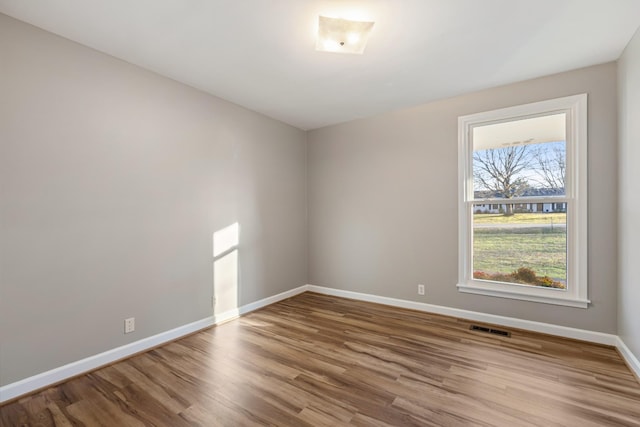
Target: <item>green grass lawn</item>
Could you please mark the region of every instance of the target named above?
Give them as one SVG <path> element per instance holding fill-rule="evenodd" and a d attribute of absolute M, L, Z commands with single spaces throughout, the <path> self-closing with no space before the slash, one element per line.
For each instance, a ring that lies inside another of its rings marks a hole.
<path fill-rule="evenodd" d="M 499 227 L 491 228 L 479 228 L 474 230 L 473 259 L 473 270 L 491 273 L 510 273 L 521 267 L 527 267 L 533 269 L 538 276 L 548 276 L 556 280 L 566 281 L 566 231 L 564 227 L 551 229 L 533 225 L 532 227 L 508 229 Z M 543 216 L 548 214 L 516 214 L 513 218 L 518 216 L 539 215 Z M 494 216 L 492 215 L 477 215 L 474 217 L 483 216 Z"/>
<path fill-rule="evenodd" d="M 517 213 L 512 216 L 508 217 L 501 214 L 474 214 L 474 223 L 479 224 L 548 224 L 552 223 L 557 224 L 566 224 L 566 213 Z"/>

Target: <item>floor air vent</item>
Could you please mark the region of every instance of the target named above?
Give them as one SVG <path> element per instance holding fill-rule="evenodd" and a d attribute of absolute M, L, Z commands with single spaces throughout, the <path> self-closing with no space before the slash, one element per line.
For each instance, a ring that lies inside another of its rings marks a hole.
<path fill-rule="evenodd" d="M 471 325 L 470 330 L 488 333 L 497 335 L 501 336 L 510 337 L 511 333 L 507 331 L 476 325 Z"/>

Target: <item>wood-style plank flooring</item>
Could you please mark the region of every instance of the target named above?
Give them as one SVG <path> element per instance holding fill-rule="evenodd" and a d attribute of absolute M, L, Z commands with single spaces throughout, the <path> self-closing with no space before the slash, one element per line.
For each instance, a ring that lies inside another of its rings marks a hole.
<path fill-rule="evenodd" d="M 640 426 L 640 385 L 613 348 L 514 330 L 510 338 L 469 331 L 469 321 L 310 293 L 306 293 L 75 379 L 0 407 L 1 426 L 255 426 L 260 425 L 307 426 Z"/>

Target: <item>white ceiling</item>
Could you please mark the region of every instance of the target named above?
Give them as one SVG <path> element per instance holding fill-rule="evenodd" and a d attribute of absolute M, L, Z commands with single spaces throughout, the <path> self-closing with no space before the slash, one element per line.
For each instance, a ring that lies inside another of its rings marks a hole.
<path fill-rule="evenodd" d="M 640 0 L 293 0 L 0 0 L 1 12 L 96 49 L 303 129 L 311 129 L 419 104 L 472 91 L 591 65 L 616 60 L 640 24 Z M 364 54 L 360 56 L 316 52 L 314 34 L 319 14 L 337 17 L 375 20 L 376 24 Z"/>

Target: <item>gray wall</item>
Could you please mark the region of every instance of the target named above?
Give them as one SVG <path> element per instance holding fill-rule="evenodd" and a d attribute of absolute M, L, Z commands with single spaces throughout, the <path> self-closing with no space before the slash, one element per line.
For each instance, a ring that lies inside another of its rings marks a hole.
<path fill-rule="evenodd" d="M 640 115 L 640 36 L 630 44 L 619 64 L 620 118 L 620 294 L 617 300 L 617 181 L 616 64 L 606 64 L 475 93 L 306 133 L 7 17 L 0 14 L 0 386 L 211 315 L 212 277 L 212 233 L 238 221 L 240 225 L 238 302 L 239 306 L 307 283 L 587 329 L 620 334 L 637 356 L 640 352 L 638 305 L 640 298 L 633 263 L 640 253 L 639 199 L 633 186 L 640 178 L 636 165 L 640 159 L 638 122 L 631 119 Z M 594 304 L 586 310 L 457 293 L 457 116 L 584 92 L 589 93 L 589 296 Z M 124 317 L 136 316 L 136 333 L 122 334 Z M 426 283 L 428 295 L 418 298 L 415 284 Z M 217 313 L 233 307 L 218 300 Z"/>
<path fill-rule="evenodd" d="M 238 303 L 244 304 L 306 284 L 306 133 L 5 16 L 0 14 L 0 386 L 59 366 L 212 315 L 212 233 L 237 221 L 241 228 Z M 136 333 L 123 335 L 123 319 L 136 316 Z"/>
<path fill-rule="evenodd" d="M 640 359 L 640 279 L 638 275 L 640 256 L 640 144 L 640 32 L 638 32 L 627 47 L 618 63 L 620 140 L 619 159 L 619 291 L 618 331 L 620 336 L 636 357 Z"/>
<path fill-rule="evenodd" d="M 617 228 L 616 167 L 617 161 L 616 64 L 610 63 L 456 97 L 374 117 L 312 131 L 308 135 L 309 280 L 311 284 L 537 321 L 610 333 L 616 333 Z M 457 118 L 461 115 L 586 92 L 589 96 L 589 297 L 593 303 L 588 310 L 460 293 L 456 289 L 458 252 L 457 237 Z M 417 283 L 426 283 L 426 297 L 417 297 Z"/>

